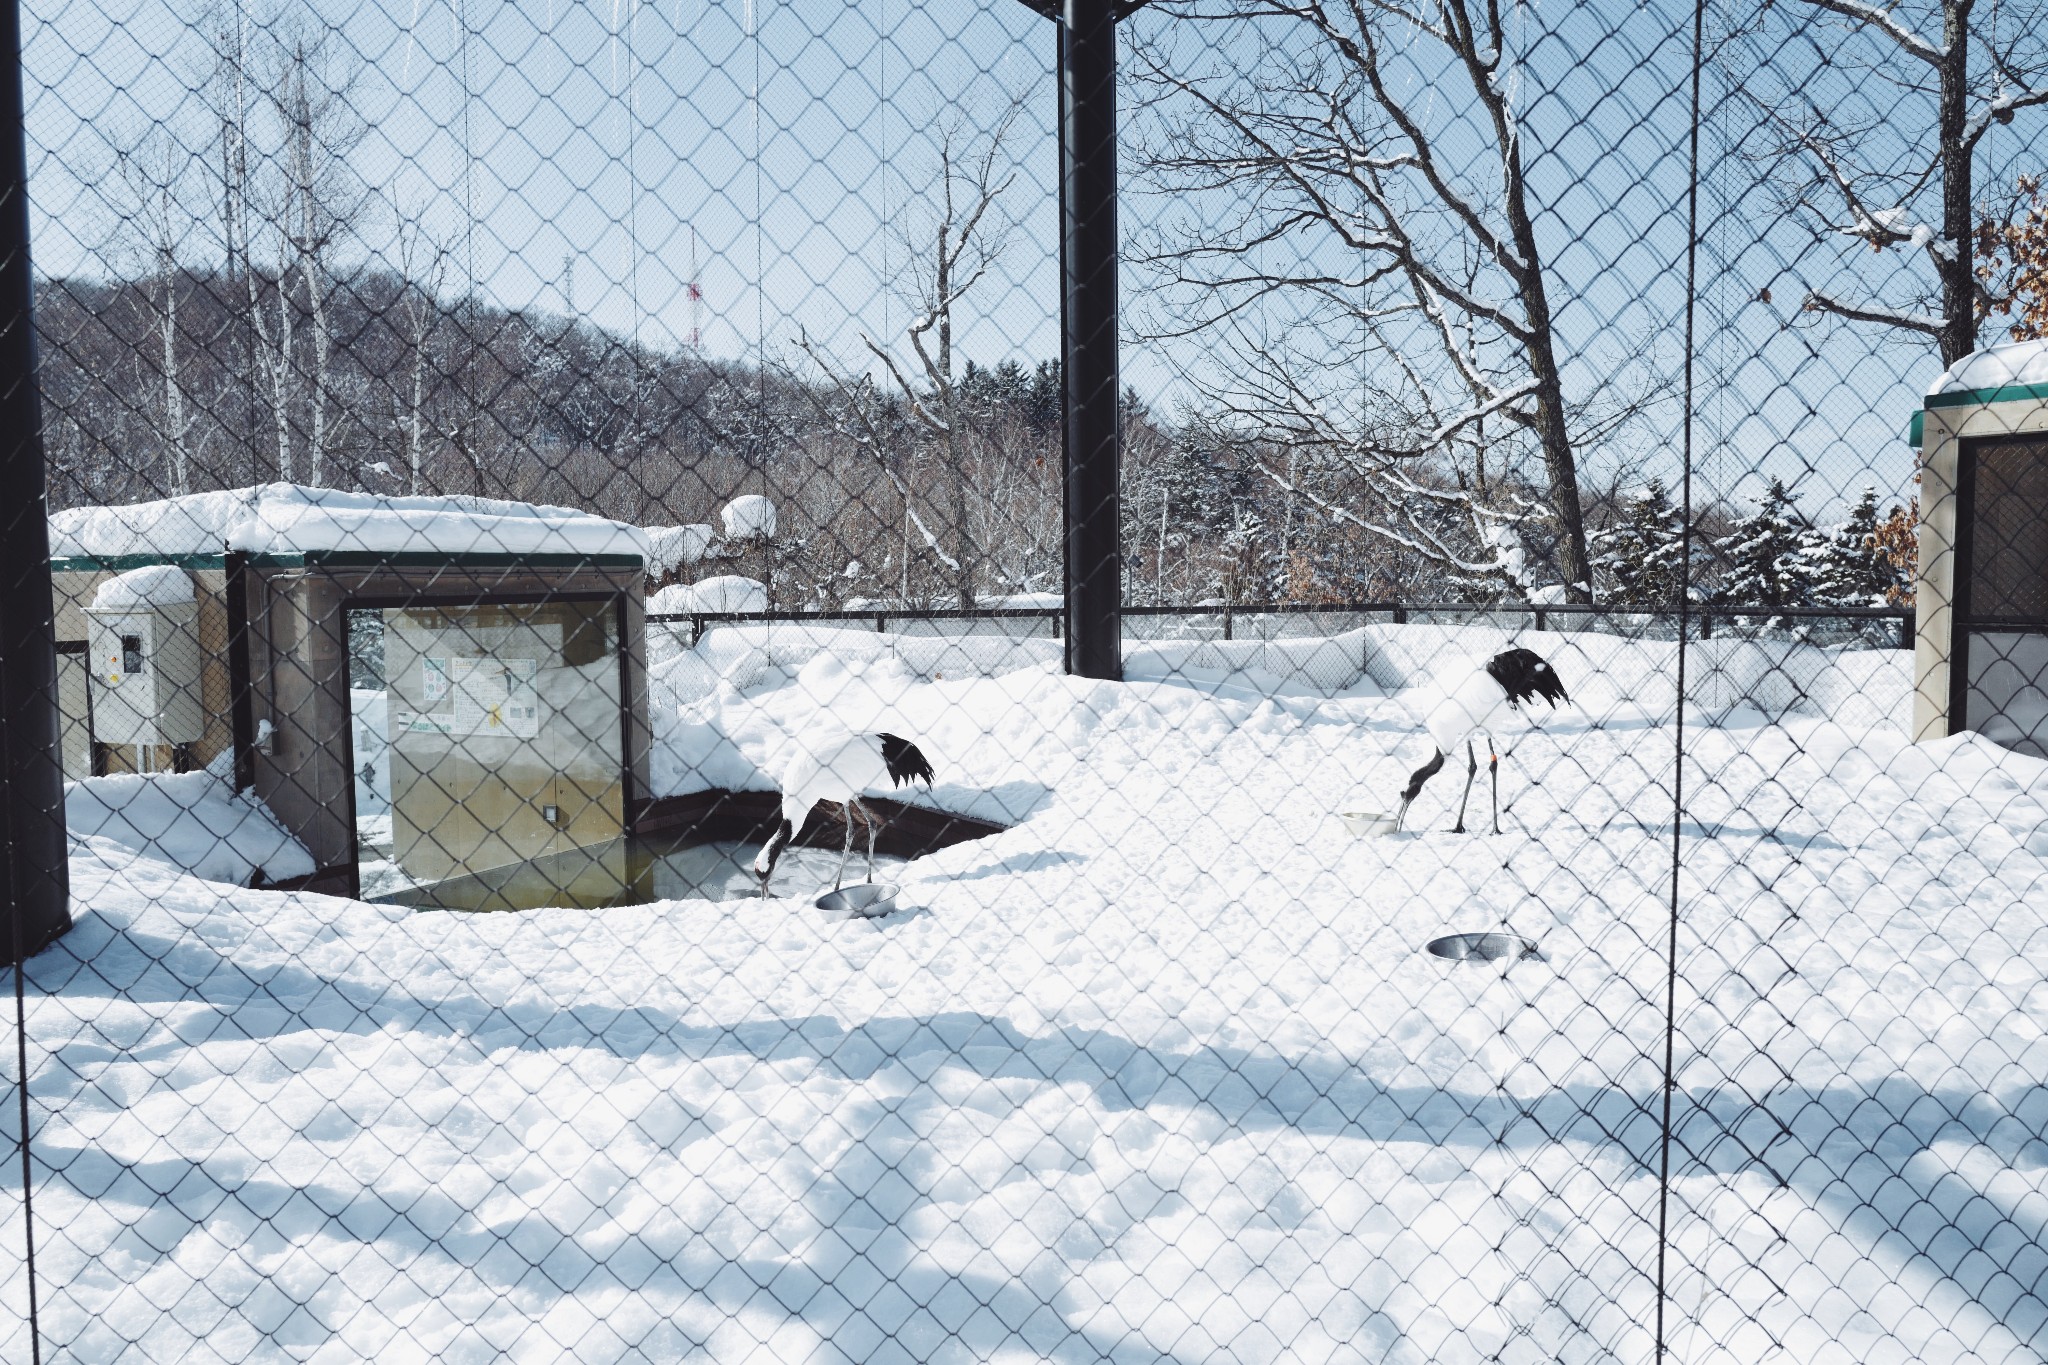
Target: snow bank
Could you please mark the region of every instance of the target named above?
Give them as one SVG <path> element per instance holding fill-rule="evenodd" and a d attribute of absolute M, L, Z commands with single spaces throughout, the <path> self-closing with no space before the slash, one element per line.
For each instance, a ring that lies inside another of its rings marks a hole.
<path fill-rule="evenodd" d="M 275 554 L 321 551 L 630 555 L 646 560 L 651 553 L 647 533 L 639 528 L 569 509 L 465 496 L 404 497 L 284 484 L 269 485 L 123 506 L 68 509 L 51 517 L 52 554 L 54 558 L 220 554 L 226 549 Z"/>
<path fill-rule="evenodd" d="M 221 888 L 94 846 L 73 859 L 81 926 L 29 965 L 38 1220 L 46 1344 L 64 1358 L 500 1359 L 887 1360 L 1584 1361 L 1649 1358 L 1657 1254 L 1673 738 L 1668 714 L 1600 730 L 1575 717 L 1514 738 L 1503 765 L 1505 836 L 1452 836 L 1449 774 L 1424 791 L 1407 838 L 1346 839 L 1331 812 L 1396 791 L 1423 741 L 1400 704 L 1373 697 L 1244 701 L 1167 683 L 1106 684 L 1043 673 L 923 683 L 820 658 L 804 685 L 899 690 L 945 780 L 1034 782 L 1018 828 L 910 864 L 900 914 L 878 923 L 825 924 L 799 899 L 460 916 Z M 1968 738 L 1926 748 L 1806 718 L 1689 732 L 1667 1299 L 1674 1361 L 2034 1360 L 2044 1331 L 2037 1293 L 1997 1268 L 2002 1254 L 2031 1276 L 2047 1179 L 2039 1079 L 2048 1064 L 2039 955 L 1982 952 L 2039 937 L 2038 889 L 2048 878 L 2043 772 Z M 1504 927 L 1539 938 L 1546 957 L 1503 972 L 1430 958 L 1435 934 Z M 0 1281 L 19 1274 L 17 1223 L 0 1240 Z M 0 1321 L 0 1356 L 26 1357 L 20 1320 Z M 756 714 L 800 701 L 792 684 L 752 699 Z"/>
<path fill-rule="evenodd" d="M 647 570 L 650 577 L 660 578 L 673 574 L 685 566 L 702 560 L 714 537 L 713 528 L 703 523 L 645 528 L 649 543 Z"/>
<path fill-rule="evenodd" d="M 1349 839 L 1334 812 L 1388 804 L 1429 744 L 1397 698 L 1230 697 L 1171 682 L 1100 683 L 1041 669 L 927 680 L 866 632 L 791 631 L 809 654 L 756 626 L 711 632 L 691 668 L 760 663 L 757 684 L 717 687 L 670 712 L 663 752 L 738 787 L 831 701 L 864 723 L 902 715 L 938 769 L 940 804 L 972 798 L 1015 829 L 910 863 L 897 916 L 828 924 L 800 899 L 461 916 L 211 885 L 94 839 L 71 862 L 80 926 L 27 965 L 39 1270 L 46 1346 L 63 1359 L 365 1359 L 790 1360 L 1586 1362 L 1653 1357 L 1660 1198 L 1668 1193 L 1668 1344 L 1686 1364 L 2034 1361 L 2048 1332 L 2037 1274 L 2048 1165 L 2040 889 L 2048 880 L 2048 767 L 1969 737 L 1916 748 L 1891 729 L 1745 711 L 1686 731 L 1685 822 L 1672 828 L 1675 682 L 1658 647 L 1604 637 L 1525 633 L 1581 694 L 1618 700 L 1504 737 L 1502 835 L 1449 835 L 1459 784 L 1446 772 L 1421 793 L 1403 838 Z M 1367 636 L 1373 675 L 1401 687 L 1501 638 L 1420 625 Z M 1502 971 L 1430 957 L 1436 934 L 1505 929 L 1538 939 L 1545 957 Z M 1887 687 L 1884 658 L 1818 652 L 1821 686 Z M 20 1283 L 19 1216 L 0 1204 L 0 1284 Z M 27 1358 L 25 1314 L 0 1315 L 0 1358 Z M 1675 933 L 1668 907 L 1676 839 L 1686 900 Z M 1664 1016 L 1674 941 L 1679 1018 Z M 1745 671 L 1780 656 L 1728 654 Z"/>
<path fill-rule="evenodd" d="M 181 568 L 168 564 L 147 566 L 122 573 L 101 583 L 95 592 L 92 610 L 107 611 L 182 605 L 197 601 L 194 585 L 189 574 Z"/>
<path fill-rule="evenodd" d="M 1470 670 L 1511 644 L 1529 647 L 1556 666 L 1574 704 L 1593 716 L 1671 710 L 1676 698 L 1678 649 L 1676 641 L 1640 640 L 1592 631 L 1513 631 L 1496 627 L 1410 624 L 1365 626 L 1367 674 L 1389 693 L 1434 686 L 1439 677 Z M 1773 719 L 1796 715 L 1822 717 L 1857 726 L 1905 726 L 1910 710 L 1912 653 L 1904 650 L 1830 649 L 1789 640 L 1716 639 L 1687 644 L 1688 706 L 1704 719 L 1747 707 Z"/>
<path fill-rule="evenodd" d="M 673 584 L 659 590 L 647 599 L 646 608 L 649 613 L 663 614 L 760 612 L 768 608 L 767 586 L 758 580 L 736 575 L 715 575 L 693 584 Z"/>
<path fill-rule="evenodd" d="M 722 510 L 722 522 L 727 540 L 739 540 L 774 537 L 777 529 L 777 514 L 775 504 L 764 495 L 743 495 L 730 500 Z"/>
<path fill-rule="evenodd" d="M 1927 396 L 1933 398 L 1947 394 L 2005 387 L 2048 384 L 2048 340 L 2027 340 L 1988 347 L 1964 357 L 1949 367 L 1930 385 Z"/>
<path fill-rule="evenodd" d="M 1315 637 L 1284 640 L 1125 642 L 1124 675 L 1128 681 L 1178 682 L 1248 696 L 1336 696 L 1364 685 L 1378 689 L 1366 671 L 1367 634 L 1362 628 L 1334 637 Z"/>
<path fill-rule="evenodd" d="M 246 885 L 257 872 L 273 882 L 314 872 L 311 856 L 252 794 L 238 792 L 218 775 L 205 771 L 180 774 L 114 775 L 66 783 L 66 822 L 72 840 L 104 841 L 207 880 Z"/>

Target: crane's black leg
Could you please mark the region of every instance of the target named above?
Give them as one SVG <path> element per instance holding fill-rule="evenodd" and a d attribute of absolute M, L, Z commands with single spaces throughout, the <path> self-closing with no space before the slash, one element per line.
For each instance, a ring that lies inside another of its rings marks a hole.
<path fill-rule="evenodd" d="M 1451 833 L 1465 833 L 1464 819 L 1469 797 L 1470 788 L 1477 768 L 1475 751 L 1469 738 L 1467 742 L 1468 758 L 1468 766 L 1467 779 L 1461 799 L 1457 821 Z"/>
<path fill-rule="evenodd" d="M 1500 833 L 1498 818 L 1499 811 L 1498 790 L 1498 765 L 1499 761 L 1497 753 L 1493 752 L 1490 743 L 1490 761 L 1489 765 L 1492 790 L 1492 805 L 1493 831 L 1496 835 Z"/>
<path fill-rule="evenodd" d="M 1445 761 L 1445 754 L 1439 749 L 1434 751 L 1432 759 L 1414 772 L 1401 797 L 1401 805 L 1396 817 L 1396 830 L 1400 829 L 1407 810 L 1427 780 L 1441 770 Z"/>

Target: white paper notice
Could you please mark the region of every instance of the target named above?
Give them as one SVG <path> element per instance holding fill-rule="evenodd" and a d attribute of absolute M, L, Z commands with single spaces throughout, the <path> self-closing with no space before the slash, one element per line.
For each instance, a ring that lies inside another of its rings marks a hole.
<path fill-rule="evenodd" d="M 423 658 L 422 697 L 436 712 L 416 718 L 412 728 L 454 735 L 496 735 L 528 739 L 538 737 L 538 660 L 530 658 L 450 658 Z"/>

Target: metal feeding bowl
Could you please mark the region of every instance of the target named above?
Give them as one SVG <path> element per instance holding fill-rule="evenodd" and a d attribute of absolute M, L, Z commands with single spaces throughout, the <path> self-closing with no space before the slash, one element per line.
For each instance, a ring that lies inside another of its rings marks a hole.
<path fill-rule="evenodd" d="M 1398 831 L 1398 816 L 1374 811 L 1339 811 L 1339 817 L 1348 832 L 1357 837 L 1390 837 Z"/>
<path fill-rule="evenodd" d="M 1514 961 L 1542 957 L 1535 942 L 1517 935 L 1490 932 L 1456 934 L 1434 939 L 1426 945 L 1431 954 L 1451 960 Z"/>
<path fill-rule="evenodd" d="M 816 900 L 815 906 L 829 915 L 841 917 L 879 918 L 892 912 L 898 892 L 898 885 L 882 883 L 859 883 L 826 893 Z"/>

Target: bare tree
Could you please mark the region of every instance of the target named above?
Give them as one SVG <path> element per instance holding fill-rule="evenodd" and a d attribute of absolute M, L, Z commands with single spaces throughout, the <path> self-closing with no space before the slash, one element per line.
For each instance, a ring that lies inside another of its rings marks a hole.
<path fill-rule="evenodd" d="M 289 356 L 289 276 L 296 271 L 305 315 L 310 356 L 303 369 L 308 419 L 306 438 L 310 482 L 321 484 L 330 447 L 330 367 L 333 344 L 331 298 L 337 282 L 336 253 L 362 211 L 368 195 L 347 158 L 368 131 L 354 111 L 358 68 L 325 33 L 290 31 L 276 39 L 266 91 L 282 134 L 280 195 L 276 204 L 280 249 L 278 288 L 283 353 Z"/>
<path fill-rule="evenodd" d="M 426 462 L 427 402 L 431 395 L 430 377 L 438 377 L 440 365 L 432 356 L 432 346 L 445 312 L 440 295 L 446 284 L 447 251 L 429 238 L 419 214 L 401 214 L 398 229 L 400 291 L 397 301 L 398 331 L 407 353 L 407 378 L 397 414 L 402 435 L 408 492 L 416 496 L 424 492 L 423 471 Z"/>
<path fill-rule="evenodd" d="M 861 341 L 886 370 L 915 420 L 933 443 L 945 473 L 957 554 L 951 557 L 959 606 L 971 608 L 984 555 L 973 530 L 966 408 L 961 397 L 955 361 L 955 331 L 963 302 L 1002 259 L 1015 226 L 999 202 L 1016 179 L 1005 146 L 1021 109 L 1021 96 L 1012 96 L 992 124 L 982 127 L 968 110 L 942 117 L 936 128 L 936 164 L 929 180 L 895 228 L 904 257 L 894 285 L 917 312 L 902 337 L 916 358 L 915 369 L 901 365 L 890 347 L 863 333 Z"/>
<path fill-rule="evenodd" d="M 155 125 L 116 150 L 117 180 L 122 196 L 121 216 L 124 232 L 146 260 L 145 273 L 154 279 L 151 326 L 156 341 L 159 402 L 156 426 L 168 469 L 168 491 L 177 496 L 192 491 L 190 444 L 194 425 L 187 414 L 187 394 L 181 371 L 181 343 L 178 304 L 183 275 L 179 249 L 189 240 L 194 218 L 185 201 L 193 158 L 166 126 Z"/>
<path fill-rule="evenodd" d="M 1761 10 L 1751 37 L 1775 56 L 1769 63 L 1747 62 L 1740 42 L 1725 47 L 1743 67 L 1738 79 L 1759 113 L 1760 157 L 1772 168 L 1795 215 L 1820 241 L 1881 252 L 1901 246 L 1915 253 L 1918 270 L 1853 295 L 1809 284 L 1804 309 L 1932 338 L 1947 365 L 1976 350 L 1979 327 L 1994 299 L 1978 279 L 1974 231 L 1980 219 L 2000 217 L 1978 200 L 1974 172 L 1988 135 L 2024 110 L 2048 103 L 2048 17 L 2038 4 L 1980 5 L 1977 0 L 1791 0 Z"/>
<path fill-rule="evenodd" d="M 332 305 L 340 277 L 337 258 L 368 198 L 348 158 L 368 131 L 352 110 L 360 66 L 325 30 L 278 22 L 252 25 L 239 10 L 214 24 L 214 67 L 204 91 L 214 121 L 223 251 L 229 283 L 244 292 L 248 368 L 262 384 L 271 425 L 277 475 L 289 482 L 297 473 L 296 449 L 305 446 L 309 479 L 323 481 L 334 440 L 336 397 L 330 383 L 334 341 Z"/>
<path fill-rule="evenodd" d="M 1160 228 L 1141 255 L 1170 301 L 1153 331 L 1164 341 L 1200 340 L 1214 361 L 1206 396 L 1270 445 L 1303 451 L 1303 462 L 1260 464 L 1268 478 L 1332 517 L 1388 539 L 1454 572 L 1527 586 L 1518 541 L 1535 520 L 1554 528 L 1556 562 L 1571 600 L 1591 599 L 1577 449 L 1560 365 L 1549 272 L 1534 229 L 1512 58 L 1514 14 L 1483 0 L 1194 0 L 1154 41 L 1136 43 L 1131 66 L 1152 121 L 1138 157 L 1143 175 L 1185 210 Z M 1318 501 L 1300 466 L 1330 459 L 1364 475 L 1378 505 L 1352 508 Z M 1256 36 L 1263 55 L 1244 63 L 1239 49 L 1202 42 L 1204 25 Z M 1508 474 L 1527 450 L 1540 463 L 1542 495 Z"/>

